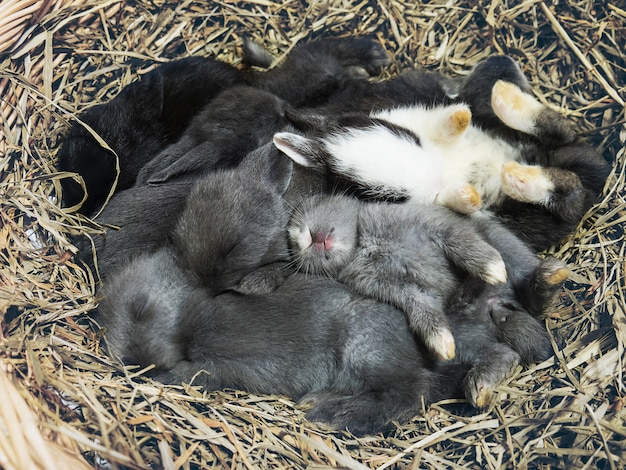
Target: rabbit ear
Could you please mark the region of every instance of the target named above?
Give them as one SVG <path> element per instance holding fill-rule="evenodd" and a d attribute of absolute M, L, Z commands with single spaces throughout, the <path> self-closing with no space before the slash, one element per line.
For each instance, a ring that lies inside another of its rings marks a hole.
<path fill-rule="evenodd" d="M 285 117 L 293 126 L 299 130 L 306 132 L 314 132 L 323 130 L 336 125 L 336 121 L 329 116 L 327 116 L 320 114 L 313 114 L 287 107 L 285 110 Z"/>
<path fill-rule="evenodd" d="M 306 167 L 310 167 L 315 166 L 315 159 L 311 158 L 315 154 L 316 141 L 297 134 L 286 132 L 279 132 L 274 135 L 273 140 L 275 147 L 286 155 L 299 165 Z"/>
<path fill-rule="evenodd" d="M 255 180 L 261 179 L 268 183 L 280 195 L 284 194 L 288 187 L 291 180 L 293 168 L 293 163 L 287 158 L 275 149 L 273 144 L 269 143 L 248 154 L 238 168 Z"/>

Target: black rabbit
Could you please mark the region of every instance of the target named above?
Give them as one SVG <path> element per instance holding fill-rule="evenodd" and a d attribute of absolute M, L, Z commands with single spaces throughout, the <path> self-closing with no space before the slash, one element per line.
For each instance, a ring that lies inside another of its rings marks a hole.
<path fill-rule="evenodd" d="M 64 206 L 74 206 L 87 197 L 79 211 L 88 215 L 99 208 L 111 190 L 117 174 L 116 167 L 119 163 L 119 177 L 116 190 L 126 189 L 133 185 L 140 169 L 167 145 L 176 141 L 182 134 L 193 116 L 218 93 L 226 88 L 243 81 L 240 72 L 230 65 L 209 58 L 189 57 L 160 65 L 137 81 L 127 86 L 111 101 L 87 109 L 79 115 L 80 122 L 74 122 L 63 139 L 58 155 L 58 170 L 76 172 L 83 178 L 87 192 L 74 180 L 67 178 L 62 181 L 63 199 Z M 86 125 L 105 142 L 109 148 L 102 145 L 82 123 Z"/>

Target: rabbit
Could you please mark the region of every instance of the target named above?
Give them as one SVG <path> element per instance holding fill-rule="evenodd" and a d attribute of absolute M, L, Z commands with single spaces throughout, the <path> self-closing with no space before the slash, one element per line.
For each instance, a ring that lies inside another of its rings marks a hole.
<path fill-rule="evenodd" d="M 205 132 L 205 141 L 200 141 L 182 156 L 168 165 L 165 156 L 154 165 L 150 162 L 141 170 L 135 185 L 114 195 L 98 216 L 98 223 L 120 227 L 118 231 L 109 230 L 105 238 L 95 238 L 94 245 L 101 277 L 105 276 L 112 266 L 141 251 L 153 251 L 164 243 L 170 235 L 183 208 L 192 186 L 205 175 L 215 171 L 233 169 L 251 152 L 270 141 L 272 135 L 284 126 L 281 108 L 283 102 L 273 95 L 256 89 L 242 86 L 233 86 L 214 99 L 210 108 L 210 117 L 190 126 L 199 133 Z M 92 242 L 84 237 L 75 241 L 89 267 L 94 268 Z M 153 183 L 143 182 L 143 174 L 147 179 L 154 177 Z M 201 111 L 198 117 L 203 117 L 209 113 Z"/>
<path fill-rule="evenodd" d="M 91 237 L 84 235 L 76 236 L 72 241 L 78 250 L 78 257 L 88 268 L 96 273 L 98 279 L 104 279 L 127 261 L 141 253 L 149 253 L 155 251 L 167 243 L 197 178 L 187 178 L 156 186 L 135 186 L 116 193 L 100 214 L 98 221 L 109 229 L 104 235 Z"/>
<path fill-rule="evenodd" d="M 432 365 L 408 330 L 402 313 L 387 305 L 356 297 L 342 285 L 330 279 L 314 276 L 293 275 L 289 277 L 272 293 L 242 295 L 235 291 L 213 296 L 204 288 L 197 287 L 176 262 L 173 252 L 162 249 L 156 253 L 141 255 L 111 277 L 104 291 L 105 297 L 98 309 L 97 319 L 105 329 L 105 338 L 110 354 L 121 358 L 128 364 L 155 365 L 150 375 L 164 383 L 192 382 L 208 391 L 233 388 L 256 393 L 283 394 L 299 402 L 306 411 L 306 419 L 340 430 L 347 429 L 358 436 L 392 429 L 392 421 L 409 419 L 421 410 L 422 400 L 427 403 L 454 395 L 465 371 L 464 365 Z"/>
<path fill-rule="evenodd" d="M 500 253 L 473 228 L 471 221 L 444 208 L 433 205 L 412 206 L 404 204 L 365 202 L 346 195 L 325 195 L 307 199 L 294 210 L 288 229 L 290 247 L 295 264 L 306 273 L 323 274 L 337 279 L 361 295 L 394 305 L 405 313 L 411 328 L 440 359 L 452 359 L 455 354 L 455 344 L 444 310 L 445 299 L 457 288 L 457 271 L 461 270 L 492 284 L 506 283 L 506 267 Z"/>
<path fill-rule="evenodd" d="M 447 298 L 445 308 L 457 346 L 457 355 L 453 361 L 471 368 L 462 383 L 463 394 L 474 407 L 484 408 L 492 404 L 496 387 L 509 376 L 519 363 L 527 364 L 548 359 L 553 353 L 549 335 L 545 327 L 539 321 L 556 302 L 563 285 L 569 276 L 569 269 L 565 263 L 554 257 L 538 258 L 534 250 L 492 215 L 482 214 L 471 218 L 475 230 L 500 252 L 507 268 L 507 284 L 490 285 L 474 277 L 462 276 L 454 293 Z"/>
<path fill-rule="evenodd" d="M 392 304 L 406 314 L 409 326 L 441 360 L 454 360 L 471 368 L 463 386 L 464 394 L 474 406 L 481 408 L 489 405 L 494 390 L 518 363 L 545 359 L 552 354 L 548 333 L 537 320 L 550 306 L 569 272 L 565 264 L 555 258 L 540 260 L 528 246 L 492 217 L 467 218 L 441 207 L 425 205 L 416 210 L 406 205 L 364 202 L 354 198 L 337 195 L 310 199 L 294 210 L 288 231 L 294 262 L 306 274 L 323 274 L 336 279 L 361 295 Z"/>
<path fill-rule="evenodd" d="M 538 251 L 545 249 L 570 233 L 597 197 L 611 168 L 594 149 L 577 140 L 573 127 L 565 118 L 541 104 L 527 92 L 527 84 L 516 63 L 508 57 L 496 56 L 479 65 L 462 86 L 457 99 L 467 97 L 470 103 L 419 104 L 372 110 L 368 116 L 361 113 L 341 114 L 323 114 L 300 110 L 286 110 L 287 118 L 305 134 L 281 132 L 274 136 L 275 145 L 298 163 L 343 177 L 366 196 L 386 200 L 422 203 L 436 202 L 463 213 L 474 213 L 483 206 L 496 214 Z M 495 127 L 483 110 L 487 108 L 500 125 Z M 479 88 L 481 101 L 470 92 L 475 87 Z M 483 90 L 488 84 L 491 91 L 487 98 Z"/>
<path fill-rule="evenodd" d="M 288 206 L 283 197 L 291 181 L 293 165 L 290 160 L 278 152 L 269 143 L 250 154 L 235 168 L 211 172 L 195 185 L 171 235 L 172 244 L 187 269 L 195 274 L 206 290 L 214 296 L 228 290 L 237 290 L 245 276 L 260 268 L 266 269 L 265 279 L 246 279 L 247 283 L 241 288 L 257 291 L 259 284 L 272 291 L 280 282 L 282 277 L 280 266 L 276 267 L 276 262 L 288 262 L 289 256 L 285 229 L 289 216 Z"/>
<path fill-rule="evenodd" d="M 191 121 L 187 129 L 178 141 L 168 146 L 141 169 L 137 178 L 137 185 L 148 184 L 159 184 L 187 174 L 199 175 L 216 169 L 236 166 L 246 153 L 269 142 L 273 133 L 284 128 L 286 124 L 284 113 L 285 102 L 269 92 L 246 86 L 234 86 L 223 91 L 198 113 Z M 191 151 L 199 145 L 203 145 L 204 152 Z"/>
<path fill-rule="evenodd" d="M 181 136 L 192 117 L 220 91 L 235 84 L 244 83 L 241 73 L 231 65 L 209 58 L 189 57 L 160 65 L 137 81 L 127 86 L 114 98 L 108 102 L 91 107 L 81 113 L 78 121 L 73 122 L 61 143 L 57 156 L 59 170 L 78 173 L 84 180 L 86 193 L 76 181 L 67 178 L 62 180 L 63 204 L 67 207 L 78 205 L 85 196 L 86 199 L 78 211 L 90 215 L 100 207 L 111 190 L 117 175 L 116 166 L 119 162 L 119 179 L 115 190 L 123 190 L 132 186 L 140 169 L 167 145 L 176 141 Z M 103 145 L 92 135 L 91 130 L 97 134 L 109 148 Z"/>
<path fill-rule="evenodd" d="M 175 239 L 180 240 L 178 248 L 200 272 L 208 276 L 212 269 L 218 269 L 221 264 L 201 266 L 201 260 L 209 262 L 212 256 L 219 256 L 220 250 L 227 254 L 229 248 L 223 244 L 234 242 L 226 237 L 229 229 L 240 220 L 245 209 L 251 214 L 281 207 L 277 191 L 278 183 L 269 183 L 269 174 L 280 166 L 284 188 L 280 189 L 283 193 L 292 181 L 293 167 L 290 160 L 281 154 L 269 143 L 248 153 L 238 167 L 217 169 L 204 175 L 189 175 L 158 185 L 136 186 L 116 194 L 104 209 L 99 218 L 99 222 L 119 228 L 109 230 L 104 237 L 96 237 L 93 241 L 84 236 L 75 241 L 84 262 L 93 270 L 97 265 L 100 278 L 104 279 L 113 271 L 140 253 L 151 253 Z M 262 245 L 263 235 L 256 233 L 262 229 L 269 230 L 269 225 L 253 227 L 251 221 L 247 241 L 258 244 L 260 257 L 264 251 L 280 250 L 276 241 L 270 248 Z M 213 253 L 202 253 L 204 243 L 208 243 L 207 250 L 214 249 Z M 294 188 L 289 190 L 301 194 L 297 182 L 293 181 Z M 298 176 L 295 180 L 309 180 Z M 276 214 L 276 223 L 282 219 Z M 185 232 L 192 229 L 191 236 Z M 304 189 L 304 182 L 299 183 Z"/>

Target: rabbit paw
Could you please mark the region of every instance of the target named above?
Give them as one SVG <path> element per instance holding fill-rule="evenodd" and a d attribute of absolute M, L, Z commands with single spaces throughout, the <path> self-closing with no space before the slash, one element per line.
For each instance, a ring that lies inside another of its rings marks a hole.
<path fill-rule="evenodd" d="M 501 284 L 505 283 L 507 279 L 507 275 L 506 266 L 502 258 L 499 255 L 499 259 L 498 259 L 487 264 L 484 272 L 483 277 L 484 281 L 490 284 Z"/>
<path fill-rule="evenodd" d="M 485 380 L 481 377 L 476 377 L 473 373 L 470 377 L 469 373 L 464 384 L 464 389 L 467 400 L 475 407 L 481 409 L 488 407 L 493 401 L 494 391 L 498 384 Z"/>
<path fill-rule="evenodd" d="M 451 137 L 456 136 L 461 134 L 470 126 L 472 114 L 468 106 L 463 105 L 455 108 L 450 115 L 445 125 L 445 134 Z"/>
<path fill-rule="evenodd" d="M 482 198 L 474 186 L 468 183 L 458 187 L 453 187 L 445 188 L 436 196 L 436 202 L 462 214 L 471 214 L 476 212 L 482 208 Z"/>
<path fill-rule="evenodd" d="M 440 327 L 429 335 L 425 335 L 424 339 L 428 348 L 436 354 L 438 358 L 445 360 L 450 360 L 454 358 L 456 354 L 456 349 L 454 337 L 447 327 Z"/>
<path fill-rule="evenodd" d="M 541 261 L 541 271 L 543 279 L 548 286 L 557 286 L 561 284 L 569 278 L 570 272 L 567 266 L 562 261 L 555 258 L 547 258 Z"/>
<path fill-rule="evenodd" d="M 554 186 L 553 182 L 547 177 L 540 167 L 528 165 L 522 165 L 517 162 L 506 162 L 502 168 L 501 179 L 503 191 L 509 196 L 514 199 L 521 202 L 538 203 L 546 202 L 551 196 Z"/>
<path fill-rule="evenodd" d="M 537 116 L 545 107 L 531 95 L 522 91 L 517 85 L 499 79 L 494 85 L 492 89 L 491 103 L 493 111 L 504 124 L 513 129 L 529 134 L 533 134 L 536 126 Z"/>

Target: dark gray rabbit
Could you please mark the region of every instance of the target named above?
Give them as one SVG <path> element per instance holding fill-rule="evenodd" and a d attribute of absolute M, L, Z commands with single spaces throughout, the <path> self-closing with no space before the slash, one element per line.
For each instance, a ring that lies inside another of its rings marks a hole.
<path fill-rule="evenodd" d="M 167 243 L 194 184 L 196 179 L 190 178 L 185 180 L 179 180 L 160 186 L 137 186 L 118 192 L 101 212 L 98 221 L 110 227 L 104 236 L 89 237 L 85 235 L 75 238 L 74 243 L 79 250 L 80 259 L 92 270 L 97 268 L 99 277 L 103 279 L 120 266 L 139 254 L 153 252 Z"/>
<path fill-rule="evenodd" d="M 393 305 L 406 313 L 410 327 L 423 339 L 428 348 L 445 360 L 455 356 L 455 345 L 444 310 L 444 303 L 457 286 L 457 271 L 461 270 L 493 284 L 506 282 L 506 268 L 501 256 L 474 228 L 470 220 L 444 208 L 431 205 L 416 206 L 404 204 L 368 203 L 343 195 L 333 195 L 306 199 L 295 211 L 289 224 L 289 240 L 296 264 L 304 272 L 327 275 L 335 278 L 360 294 Z"/>
<path fill-rule="evenodd" d="M 267 144 L 246 156 L 239 166 L 232 169 L 218 170 L 210 173 L 197 183 L 186 201 L 186 205 L 172 234 L 172 243 L 184 266 L 196 276 L 207 291 L 214 295 L 229 290 L 273 290 L 281 279 L 280 267 L 274 267 L 277 261 L 287 261 L 289 257 L 285 229 L 289 216 L 288 209 L 283 197 L 291 181 L 293 168 L 292 162 Z M 267 275 L 266 279 L 246 277 L 260 268 Z M 245 277 L 244 285 L 240 286 Z"/>
<path fill-rule="evenodd" d="M 536 318 L 544 314 L 569 272 L 564 264 L 553 258 L 541 261 L 528 246 L 490 216 L 465 217 L 438 206 L 413 207 L 408 205 L 368 203 L 346 196 L 323 196 L 304 201 L 294 212 L 289 227 L 289 236 L 295 263 L 304 273 L 325 274 L 338 280 L 359 294 L 392 304 L 407 314 L 409 327 L 442 359 L 453 359 L 471 369 L 463 383 L 463 392 L 474 406 L 483 407 L 489 404 L 493 391 L 517 364 L 548 358 L 551 352 L 548 334 Z M 451 352 L 439 332 L 444 328 L 453 339 Z"/>
<path fill-rule="evenodd" d="M 545 327 L 539 321 L 556 301 L 563 284 L 570 274 L 564 262 L 552 257 L 539 259 L 531 248 L 492 216 L 482 214 L 471 216 L 476 231 L 501 253 L 507 267 L 507 284 L 489 285 L 475 278 L 464 276 L 453 294 L 446 300 L 446 310 L 458 348 L 455 362 L 467 365 L 470 369 L 463 381 L 462 387 L 465 397 L 476 407 L 486 407 L 492 402 L 494 391 L 519 363 L 527 364 L 548 359 L 553 353 L 549 335 Z"/>
<path fill-rule="evenodd" d="M 326 38 L 297 44 L 280 65 L 263 72 L 246 74 L 247 84 L 269 91 L 285 100 L 293 107 L 314 107 L 323 106 L 353 87 L 360 88 L 368 83 L 368 78 L 381 72 L 383 67 L 390 63 L 388 55 L 378 42 L 369 37 L 354 37 L 350 38 Z M 270 64 L 271 58 L 263 49 L 247 40 L 244 44 L 245 59 L 251 64 L 267 68 Z"/>
<path fill-rule="evenodd" d="M 285 102 L 271 93 L 247 86 L 235 86 L 222 92 L 198 113 L 191 121 L 187 129 L 178 141 L 168 146 L 142 168 L 137 178 L 137 185 L 162 183 L 186 175 L 201 175 L 219 168 L 235 167 L 248 152 L 269 142 L 273 133 L 285 127 L 287 122 L 284 116 Z"/>
<path fill-rule="evenodd" d="M 269 142 L 273 133 L 283 128 L 284 124 L 281 108 L 281 100 L 266 92 L 246 87 L 235 87 L 240 92 L 223 101 L 218 97 L 210 108 L 213 118 L 210 122 L 213 126 L 208 131 L 203 142 L 193 147 L 171 165 L 149 164 L 141 173 L 147 177 L 162 167 L 164 171 L 159 175 L 168 174 L 157 179 L 167 179 L 156 185 L 138 184 L 114 195 L 98 217 L 98 223 L 119 227 L 119 230 L 109 230 L 104 238 L 98 237 L 93 241 L 101 276 L 105 277 L 112 267 L 138 253 L 153 251 L 164 244 L 170 235 L 184 206 L 193 184 L 208 173 L 235 167 L 247 154 L 256 150 L 260 143 Z M 82 257 L 89 266 L 95 267 L 94 254 L 91 240 L 84 237 L 76 241 Z M 234 113 L 236 108 L 242 108 L 238 113 Z"/>
<path fill-rule="evenodd" d="M 342 285 L 330 279 L 313 276 L 293 275 L 272 293 L 253 295 L 225 293 L 213 298 L 205 289 L 196 288 L 172 260 L 171 253 L 164 260 L 160 253 L 140 257 L 113 277 L 99 310 L 99 320 L 105 328 L 109 350 L 131 364 L 156 365 L 155 378 L 166 383 L 192 382 L 209 390 L 233 388 L 256 393 L 283 394 L 301 402 L 308 410 L 306 418 L 339 429 L 348 429 L 357 435 L 389 429 L 393 420 L 406 420 L 418 413 L 422 403 L 452 396 L 463 375 L 463 366 L 447 365 L 432 368 L 409 332 L 403 314 L 390 306 L 356 297 Z"/>
<path fill-rule="evenodd" d="M 282 197 L 292 177 L 292 162 L 281 155 L 269 144 L 248 155 L 237 168 L 212 172 L 196 182 L 172 231 L 171 239 L 163 242 L 150 252 L 143 250 L 128 258 L 104 279 L 101 293 L 105 298 L 98 310 L 98 316 L 107 328 L 112 351 L 131 361 L 161 361 L 157 366 L 168 364 L 168 369 L 182 358 L 174 347 L 177 325 L 187 313 L 183 304 L 198 287 L 209 296 L 230 290 L 249 293 L 257 293 L 274 290 L 281 281 L 280 262 L 289 259 L 285 229 L 289 212 Z M 149 328 L 152 321 L 169 326 L 167 332 Z M 159 357 L 152 357 L 152 352 L 159 351 Z M 159 338 L 164 338 L 163 344 L 159 345 Z M 135 338 L 139 339 L 135 348 Z M 142 344 L 147 348 L 141 351 Z"/>

